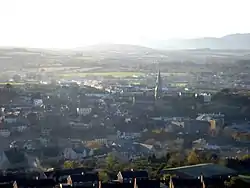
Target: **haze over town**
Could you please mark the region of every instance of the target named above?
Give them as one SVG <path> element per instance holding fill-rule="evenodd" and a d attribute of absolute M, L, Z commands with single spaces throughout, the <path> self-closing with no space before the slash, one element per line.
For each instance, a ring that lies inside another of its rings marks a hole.
<path fill-rule="evenodd" d="M 149 40 L 163 40 L 175 38 L 220 37 L 230 34 L 239 33 L 246 33 L 250 32 L 250 26 L 246 23 L 249 16 L 248 5 L 248 0 L 232 0 L 227 2 L 212 0 L 208 1 L 202 0 L 191 0 L 187 1 L 181 0 L 125 0 L 127 1 L 119 0 L 90 0 L 92 1 L 84 0 L 21 0 L 2 0 L 0 3 L 0 13 L 1 31 L 0 36 L 1 46 L 37 47 L 42 48 L 72 48 L 101 43 L 119 43 L 143 45 Z"/>

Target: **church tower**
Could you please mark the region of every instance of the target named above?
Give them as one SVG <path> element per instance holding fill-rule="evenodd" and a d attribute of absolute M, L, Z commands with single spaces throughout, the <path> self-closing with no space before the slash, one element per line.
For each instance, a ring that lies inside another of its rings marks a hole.
<path fill-rule="evenodd" d="M 157 77 L 155 91 L 154 95 L 155 93 L 155 98 L 156 100 L 162 97 L 162 80 L 160 70 L 159 71 Z"/>

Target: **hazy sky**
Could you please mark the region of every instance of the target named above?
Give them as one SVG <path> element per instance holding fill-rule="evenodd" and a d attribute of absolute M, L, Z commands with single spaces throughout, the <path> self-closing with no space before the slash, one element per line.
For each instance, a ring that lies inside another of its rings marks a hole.
<path fill-rule="evenodd" d="M 250 26 L 249 22 L 250 14 L 249 10 L 250 4 L 247 0 L 146 0 L 0 0 L 0 46 L 51 47 L 61 47 L 65 48 L 76 47 L 97 43 L 105 42 L 126 43 L 132 43 L 134 44 L 146 39 L 190 38 L 205 36 L 217 37 L 232 33 L 243 33 L 250 32 Z"/>

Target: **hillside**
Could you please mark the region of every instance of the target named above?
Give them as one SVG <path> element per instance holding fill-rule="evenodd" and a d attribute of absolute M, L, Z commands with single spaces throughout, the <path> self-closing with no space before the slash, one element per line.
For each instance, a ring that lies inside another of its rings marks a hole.
<path fill-rule="evenodd" d="M 76 51 L 81 51 L 85 53 L 87 52 L 98 53 L 116 53 L 127 54 L 142 53 L 146 54 L 155 53 L 159 54 L 160 53 L 165 53 L 162 51 L 158 50 L 147 47 L 137 45 L 123 44 L 96 44 L 98 45 L 94 45 L 73 49 Z"/>
<path fill-rule="evenodd" d="M 216 49 L 226 49 L 230 50 L 245 49 L 250 49 L 250 33 L 246 33 L 248 34 L 237 34 L 227 35 L 223 37 L 219 38 L 213 38 L 209 37 L 205 38 L 187 39 L 174 39 L 162 41 L 151 41 L 146 44 L 146 46 L 149 46 L 153 48 L 164 49 L 201 49 L 205 48 Z"/>

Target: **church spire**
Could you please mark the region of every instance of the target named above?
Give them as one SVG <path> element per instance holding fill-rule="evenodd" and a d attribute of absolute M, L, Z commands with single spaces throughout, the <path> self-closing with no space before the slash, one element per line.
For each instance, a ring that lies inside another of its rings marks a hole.
<path fill-rule="evenodd" d="M 162 94 L 162 80 L 161 76 L 160 69 L 159 69 L 156 82 L 155 93 L 155 99 L 161 98 Z"/>

